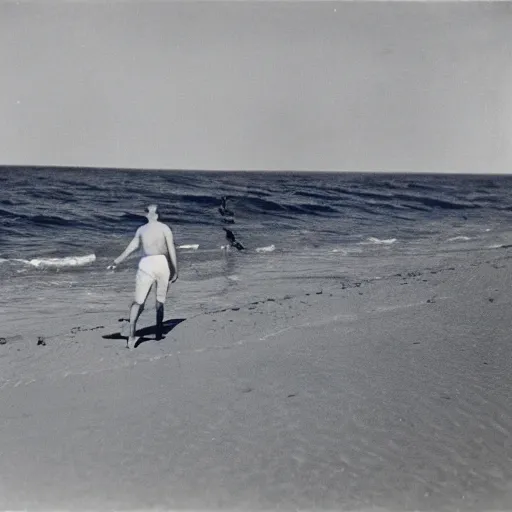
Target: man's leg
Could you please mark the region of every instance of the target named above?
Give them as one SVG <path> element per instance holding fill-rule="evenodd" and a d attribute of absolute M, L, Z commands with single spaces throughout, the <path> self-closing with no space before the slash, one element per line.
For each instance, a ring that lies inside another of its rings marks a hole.
<path fill-rule="evenodd" d="M 160 264 L 158 276 L 156 282 L 156 339 L 158 340 L 162 339 L 163 333 L 164 303 L 165 302 L 169 284 L 170 274 L 170 270 L 168 261 L 164 256 L 160 260 Z"/>
<path fill-rule="evenodd" d="M 133 302 L 130 311 L 130 327 L 129 338 L 127 344 L 128 348 L 133 348 L 137 340 L 135 335 L 136 331 L 136 325 L 137 321 L 141 314 L 144 309 L 144 304 L 138 304 L 137 302 Z"/>
<path fill-rule="evenodd" d="M 153 282 L 152 276 L 139 269 L 136 276 L 135 296 L 130 311 L 130 333 L 127 345 L 128 348 L 133 348 L 138 340 L 136 336 L 136 327 L 137 321 L 144 308 L 145 303 Z"/>
<path fill-rule="evenodd" d="M 163 335 L 163 329 L 164 307 L 164 303 L 157 300 L 156 303 L 156 338 L 157 340 L 161 340 Z"/>

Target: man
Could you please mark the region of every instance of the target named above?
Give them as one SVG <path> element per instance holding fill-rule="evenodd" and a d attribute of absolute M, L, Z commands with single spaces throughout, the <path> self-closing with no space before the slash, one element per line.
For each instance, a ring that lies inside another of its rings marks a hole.
<path fill-rule="evenodd" d="M 218 209 L 218 210 L 222 217 L 223 222 L 233 224 L 234 222 L 234 212 L 230 210 L 227 209 L 227 202 L 228 198 L 224 195 L 221 199 L 221 205 Z"/>
<path fill-rule="evenodd" d="M 221 215 L 224 216 L 234 216 L 234 212 L 230 210 L 227 209 L 227 204 L 228 198 L 224 195 L 221 199 L 221 205 L 218 209 Z"/>
<path fill-rule="evenodd" d="M 164 305 L 168 289 L 169 282 L 174 283 L 178 278 L 178 267 L 172 230 L 166 225 L 158 221 L 159 213 L 156 205 L 150 205 L 146 210 L 147 223 L 138 229 L 133 239 L 122 254 L 107 269 L 113 269 L 142 245 L 143 255 L 139 263 L 136 277 L 135 298 L 130 310 L 130 329 L 127 348 L 134 347 L 138 339 L 135 335 L 137 321 L 144 308 L 146 300 L 152 285 L 156 282 L 156 339 L 162 339 L 164 309 Z"/>

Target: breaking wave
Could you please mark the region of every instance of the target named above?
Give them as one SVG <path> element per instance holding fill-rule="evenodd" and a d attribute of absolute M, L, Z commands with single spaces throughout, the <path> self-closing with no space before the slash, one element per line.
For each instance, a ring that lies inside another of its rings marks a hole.
<path fill-rule="evenodd" d="M 36 258 L 28 260 L 16 258 L 10 259 L 0 259 L 0 263 L 19 263 L 38 268 L 58 268 L 77 267 L 90 264 L 96 261 L 96 254 L 90 254 L 85 256 L 72 256 L 60 258 Z"/>
<path fill-rule="evenodd" d="M 385 245 L 389 245 L 394 244 L 397 240 L 396 238 L 386 239 L 381 239 L 374 237 L 369 237 L 365 242 L 361 242 L 361 244 L 368 244 Z"/>
<path fill-rule="evenodd" d="M 260 247 L 256 248 L 256 252 L 260 253 L 271 252 L 275 251 L 275 245 L 272 244 L 272 245 L 264 247 Z"/>

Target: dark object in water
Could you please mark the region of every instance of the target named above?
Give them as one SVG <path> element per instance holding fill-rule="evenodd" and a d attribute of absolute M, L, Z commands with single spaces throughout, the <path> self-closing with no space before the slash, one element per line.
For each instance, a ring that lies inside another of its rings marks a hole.
<path fill-rule="evenodd" d="M 227 202 L 228 198 L 224 195 L 221 199 L 221 205 L 218 210 L 220 214 L 224 217 L 225 216 L 234 216 L 234 212 L 228 209 L 227 206 Z"/>
<path fill-rule="evenodd" d="M 235 242 L 236 240 L 234 235 L 232 231 L 226 228 L 223 228 L 226 233 L 226 239 L 231 243 Z"/>
<path fill-rule="evenodd" d="M 232 231 L 226 228 L 222 228 L 226 233 L 226 238 L 232 247 L 234 247 L 239 250 L 243 250 L 245 249 L 243 245 L 238 241 L 236 240 L 235 236 Z"/>

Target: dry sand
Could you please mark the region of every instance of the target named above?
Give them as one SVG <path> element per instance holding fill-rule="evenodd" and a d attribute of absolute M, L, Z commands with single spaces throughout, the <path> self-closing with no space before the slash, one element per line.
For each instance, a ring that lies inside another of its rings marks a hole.
<path fill-rule="evenodd" d="M 149 340 L 132 351 L 124 349 L 125 340 L 102 338 L 120 329 L 117 317 L 110 312 L 60 320 L 61 335 L 39 347 L 31 336 L 10 337 L 0 348 L 0 508 L 37 510 L 146 509 L 291 509 L 487 510 L 512 508 L 511 269 L 510 251 L 501 250 L 446 257 L 442 260 L 404 259 L 380 279 L 309 279 L 297 284 L 292 294 L 271 283 L 249 302 L 184 318 L 161 342 Z"/>

